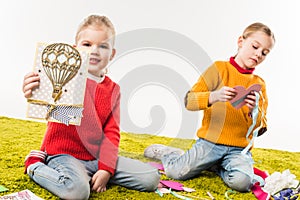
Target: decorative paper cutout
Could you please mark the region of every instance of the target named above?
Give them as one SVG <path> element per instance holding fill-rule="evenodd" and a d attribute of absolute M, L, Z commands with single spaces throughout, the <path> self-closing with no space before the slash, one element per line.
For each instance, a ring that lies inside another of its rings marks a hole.
<path fill-rule="evenodd" d="M 0 200 L 8 200 L 6 199 L 13 200 L 43 200 L 43 199 L 39 197 L 29 190 L 28 189 L 24 189 L 26 190 L 23 190 L 19 192 L 17 192 L 3 196 L 0 197 Z"/>
<path fill-rule="evenodd" d="M 263 192 L 262 185 L 261 186 L 259 182 L 258 182 L 254 184 L 251 188 L 252 193 L 253 193 L 258 200 L 269 200 L 270 198 L 270 194 L 269 194 L 264 191 Z M 261 170 L 255 167 L 252 169 L 254 170 L 254 174 L 261 177 L 264 181 L 269 175 L 267 171 L 265 171 Z"/>
<path fill-rule="evenodd" d="M 9 189 L 2 185 L 0 185 L 0 192 L 8 191 Z"/>
<path fill-rule="evenodd" d="M 232 105 L 233 106 L 237 109 L 241 108 L 245 104 L 244 100 L 249 93 L 253 91 L 259 92 L 261 89 L 261 85 L 259 84 L 253 84 L 247 89 L 246 89 L 242 86 L 235 86 L 234 89 L 236 89 L 237 93 L 236 95 L 230 102 Z"/>
<path fill-rule="evenodd" d="M 81 58 L 80 53 L 76 49 L 71 46 L 67 44 L 61 43 L 55 43 L 49 45 L 45 47 L 42 53 L 42 65 L 45 73 L 51 82 L 53 87 L 52 97 L 55 103 L 59 99 L 62 93 L 62 87 L 68 82 L 76 75 L 78 71 L 81 66 Z"/>
<path fill-rule="evenodd" d="M 67 44 L 57 43 L 49 45 L 42 43 L 38 43 L 37 45 L 33 71 L 39 74 L 40 78 L 40 86 L 32 91 L 32 97 L 28 101 L 27 117 L 37 119 L 45 119 L 49 121 L 53 121 L 70 125 L 68 124 L 80 125 L 82 114 L 88 65 L 89 52 L 78 49 L 77 50 Z M 48 78 L 52 76 L 55 78 Z"/>
<path fill-rule="evenodd" d="M 185 187 L 181 183 L 173 181 L 165 180 L 160 180 L 160 182 L 159 189 L 164 188 L 166 187 L 170 189 L 170 188 L 179 191 L 192 192 L 196 191 L 194 189 Z M 161 163 L 153 162 L 148 162 L 148 164 L 158 169 L 160 172 L 161 173 L 165 174 L 163 165 Z M 164 193 L 163 191 L 159 190 L 160 192 Z"/>
<path fill-rule="evenodd" d="M 170 189 L 164 188 L 157 188 L 155 192 L 156 193 L 161 197 L 163 197 L 163 194 L 169 194 L 170 193 Z"/>
<path fill-rule="evenodd" d="M 164 171 L 164 167 L 163 166 L 161 163 L 153 162 L 148 162 L 148 164 L 156 168 L 161 171 Z"/>
<path fill-rule="evenodd" d="M 270 194 L 266 193 L 258 183 L 257 183 L 253 185 L 251 189 L 252 192 L 258 200 L 269 200 L 271 196 Z"/>
<path fill-rule="evenodd" d="M 168 188 L 169 188 L 179 191 L 184 191 L 183 186 L 184 185 L 178 182 L 165 180 L 160 180 L 160 183 L 164 186 Z"/>

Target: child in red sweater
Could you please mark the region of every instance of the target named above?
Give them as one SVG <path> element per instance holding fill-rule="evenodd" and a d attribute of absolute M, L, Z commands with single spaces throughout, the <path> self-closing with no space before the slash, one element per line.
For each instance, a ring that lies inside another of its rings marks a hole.
<path fill-rule="evenodd" d="M 97 192 L 102 192 L 106 191 L 106 186 L 108 182 L 126 187 L 132 189 L 143 191 L 154 191 L 157 187 L 160 177 L 158 171 L 149 165 L 140 161 L 118 156 L 118 149 L 120 137 L 120 131 L 119 127 L 120 117 L 120 90 L 119 85 L 112 81 L 106 74 L 108 64 L 113 58 L 115 54 L 114 43 L 115 30 L 110 20 L 106 16 L 91 15 L 85 19 L 79 27 L 76 36 L 76 47 L 90 49 L 88 76 L 85 94 L 83 116 L 80 126 L 62 124 L 53 122 L 48 122 L 47 130 L 40 150 L 32 150 L 26 158 L 25 163 L 25 172 L 37 183 L 62 199 L 88 199 L 90 194 L 90 189 Z M 24 77 L 23 88 L 24 96 L 28 99 L 32 94 L 32 90 L 39 85 L 39 76 L 35 73 L 31 72 Z"/>
<path fill-rule="evenodd" d="M 198 110 L 203 110 L 204 114 L 202 124 L 197 133 L 198 139 L 191 149 L 185 152 L 180 149 L 157 144 L 152 145 L 145 149 L 144 156 L 161 160 L 168 177 L 181 180 L 186 180 L 197 176 L 204 170 L 212 170 L 217 172 L 228 186 L 238 191 L 244 192 L 249 190 L 253 184 L 258 181 L 253 172 L 253 161 L 251 153 L 249 150 L 252 146 L 252 139 L 262 134 L 267 130 L 267 126 L 265 116 L 268 103 L 267 98 L 265 81 L 260 77 L 253 74 L 254 69 L 263 62 L 275 43 L 274 35 L 270 29 L 265 25 L 261 23 L 253 23 L 246 28 L 243 33 L 238 39 L 238 53 L 228 61 L 216 61 L 201 75 L 198 81 L 186 95 L 186 108 L 193 111 Z M 237 94 L 236 86 L 242 86 L 248 88 L 254 84 L 258 84 L 262 87 L 259 93 L 253 91 L 244 94 L 247 95 L 240 102 L 246 104 L 237 110 L 230 102 Z"/>

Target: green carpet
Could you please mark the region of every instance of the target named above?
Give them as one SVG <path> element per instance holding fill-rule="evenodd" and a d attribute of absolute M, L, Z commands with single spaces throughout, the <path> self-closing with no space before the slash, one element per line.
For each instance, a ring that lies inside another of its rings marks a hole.
<path fill-rule="evenodd" d="M 0 196 L 28 189 L 40 197 L 47 199 L 59 199 L 30 180 L 28 176 L 23 174 L 24 167 L 23 163 L 25 157 L 31 149 L 39 149 L 46 126 L 46 124 L 31 121 L 14 119 L 5 117 L 0 117 L 0 184 L 9 189 L 9 191 L 0 193 Z M 177 139 L 165 137 L 161 137 L 145 134 L 121 133 L 120 155 L 138 159 L 148 162 L 149 160 L 143 157 L 143 150 L 149 145 L 155 143 L 161 143 L 181 148 L 186 150 L 192 146 L 195 140 L 181 139 Z M 289 168 L 292 174 L 296 174 L 298 181 L 300 177 L 300 152 L 294 153 L 284 151 L 261 149 L 252 149 L 253 157 L 256 162 L 255 166 L 263 170 L 267 170 L 270 174 L 277 171 L 281 172 Z M 190 199 L 210 199 L 206 192 L 210 192 L 217 200 L 221 199 L 225 199 L 225 194 L 230 188 L 226 187 L 220 178 L 213 173 L 209 172 L 204 172 L 199 177 L 186 181 L 181 181 L 185 187 L 193 188 L 197 192 L 190 193 L 180 192 L 179 194 L 195 196 Z M 89 199 L 178 199 L 170 194 L 164 195 L 162 198 L 153 192 L 148 193 L 131 190 L 115 185 L 110 185 L 105 193 L 92 193 Z M 252 193 L 236 193 L 230 194 L 231 198 L 237 200 L 247 200 L 256 199 Z M 164 175 L 162 179 L 167 179 Z"/>

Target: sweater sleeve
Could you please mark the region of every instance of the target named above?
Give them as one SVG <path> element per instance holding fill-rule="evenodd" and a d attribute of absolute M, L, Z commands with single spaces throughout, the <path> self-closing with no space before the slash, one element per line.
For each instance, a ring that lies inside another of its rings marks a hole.
<path fill-rule="evenodd" d="M 185 99 L 185 105 L 188 110 L 192 110 L 193 111 L 207 109 L 209 106 L 209 102 L 208 104 L 210 93 L 213 91 L 219 88 L 220 84 L 220 76 L 217 67 L 215 63 L 209 67 L 200 77 L 198 80 L 191 89 L 191 90 L 187 92 Z"/>
<path fill-rule="evenodd" d="M 120 138 L 120 127 L 119 129 L 120 123 L 120 90 L 118 84 L 113 92 L 112 99 L 113 102 L 111 112 L 106 121 L 103 127 L 104 136 L 102 142 L 101 142 L 99 159 L 98 164 L 98 169 L 100 170 L 104 170 L 109 171 L 113 176 L 114 174 L 118 157 L 118 150 Z"/>

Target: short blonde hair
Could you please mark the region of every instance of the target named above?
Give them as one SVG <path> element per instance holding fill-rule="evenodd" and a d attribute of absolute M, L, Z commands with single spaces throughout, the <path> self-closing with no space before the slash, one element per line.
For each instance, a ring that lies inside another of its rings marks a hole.
<path fill-rule="evenodd" d="M 101 27 L 105 26 L 110 34 L 111 34 L 112 39 L 112 43 L 114 46 L 115 34 L 115 29 L 112 23 L 108 17 L 99 15 L 91 15 L 89 16 L 83 20 L 83 21 L 79 26 L 77 30 L 75 38 L 75 42 L 77 43 L 79 34 L 80 32 L 89 26 L 100 27 Z"/>
<path fill-rule="evenodd" d="M 243 33 L 242 37 L 245 39 L 251 35 L 251 34 L 255 32 L 260 31 L 264 33 L 272 38 L 275 44 L 275 38 L 274 34 L 268 26 L 262 23 L 258 22 L 251 24 L 247 27 L 245 29 Z"/>

